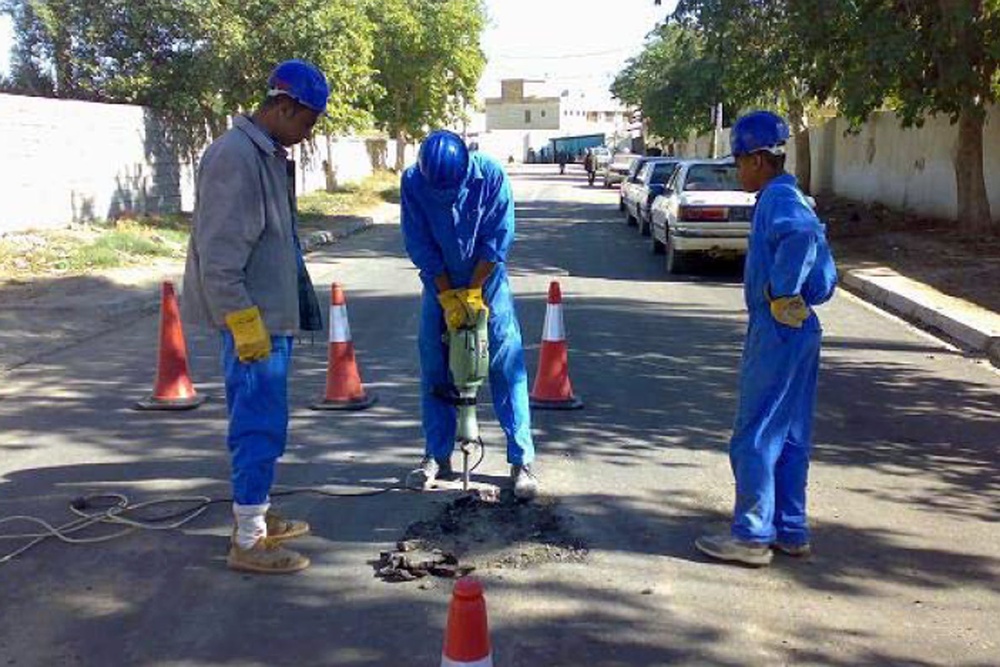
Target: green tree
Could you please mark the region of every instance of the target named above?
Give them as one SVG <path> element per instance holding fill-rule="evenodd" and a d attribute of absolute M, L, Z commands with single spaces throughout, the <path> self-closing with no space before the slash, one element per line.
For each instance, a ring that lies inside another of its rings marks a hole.
<path fill-rule="evenodd" d="M 328 75 L 332 92 L 328 115 L 319 129 L 324 132 L 339 132 L 371 123 L 365 104 L 372 94 L 372 46 L 374 29 L 362 0 L 149 0 L 139 3 L 122 0 L 1 0 L 0 9 L 14 17 L 17 38 L 12 89 L 77 99 L 147 105 L 166 114 L 178 140 L 191 151 L 200 148 L 209 133 L 217 135 L 226 128 L 229 114 L 254 107 L 261 99 L 269 68 L 281 60 L 298 56 L 316 62 Z"/>
<path fill-rule="evenodd" d="M 964 232 L 977 233 L 994 227 L 985 185 L 983 131 L 988 107 L 997 103 L 1000 92 L 1000 0 L 838 0 L 828 3 L 834 44 L 824 54 L 830 68 L 839 74 L 829 85 L 841 112 L 857 126 L 885 105 L 899 115 L 904 126 L 920 126 L 928 115 L 945 114 L 958 128 L 958 142 L 954 159 L 959 223 Z"/>
<path fill-rule="evenodd" d="M 796 175 L 802 188 L 808 191 L 811 179 L 811 155 L 808 129 L 810 111 L 823 102 L 829 88 L 830 71 L 823 55 L 830 45 L 823 30 L 816 30 L 830 18 L 826 3 L 789 0 L 681 0 L 673 15 L 675 21 L 704 30 L 707 51 L 719 54 L 722 84 L 726 98 L 743 107 L 754 106 L 774 109 L 788 117 L 796 150 Z"/>
<path fill-rule="evenodd" d="M 374 53 L 375 80 L 381 90 L 372 103 L 376 125 L 397 140 L 396 170 L 403 168 L 403 149 L 408 141 L 421 138 L 427 129 L 449 124 L 461 118 L 473 98 L 486 60 L 479 43 L 486 19 L 484 7 L 480 0 L 373 0 L 369 6 L 372 18 L 378 27 L 378 47 Z"/>
<path fill-rule="evenodd" d="M 629 60 L 625 67 L 617 76 L 611 87 L 612 94 L 626 104 L 640 108 L 651 132 L 671 142 L 687 140 L 692 132 L 701 133 L 709 131 L 712 127 L 711 111 L 717 103 L 724 100 L 722 85 L 722 71 L 719 58 L 707 50 L 705 35 L 694 26 L 683 26 L 673 21 L 661 25 L 648 36 L 644 49 L 639 55 Z"/>

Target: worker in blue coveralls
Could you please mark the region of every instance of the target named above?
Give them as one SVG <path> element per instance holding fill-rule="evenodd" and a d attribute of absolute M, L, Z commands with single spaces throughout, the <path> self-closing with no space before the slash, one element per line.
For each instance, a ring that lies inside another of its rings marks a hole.
<path fill-rule="evenodd" d="M 196 187 L 196 204 L 185 272 L 182 308 L 184 319 L 219 330 L 229 424 L 227 442 L 230 451 L 235 527 L 226 564 L 235 570 L 265 573 L 291 573 L 308 567 L 309 559 L 281 545 L 286 541 L 309 533 L 308 523 L 284 519 L 270 509 L 270 491 L 278 458 L 283 454 L 287 440 L 288 412 L 287 386 L 293 336 L 301 330 L 322 330 L 319 305 L 305 266 L 297 234 L 286 148 L 309 138 L 319 117 L 325 112 L 329 91 L 325 75 L 315 66 L 299 59 L 279 63 L 269 78 L 266 99 L 252 115 L 235 116 L 232 128 L 209 146 L 200 162 Z"/>
<path fill-rule="evenodd" d="M 806 511 L 806 493 L 822 327 L 812 307 L 831 299 L 836 285 L 836 272 L 823 226 L 792 176 L 784 172 L 785 146 L 790 133 L 784 119 L 768 111 L 755 111 L 738 119 L 731 131 L 731 146 L 742 188 L 758 193 L 746 259 L 744 289 L 749 321 L 742 362 L 738 410 L 730 446 L 730 460 L 736 483 L 735 515 L 728 533 L 697 538 L 696 548 L 713 558 L 757 566 L 770 564 L 773 549 L 791 556 L 808 556 L 811 550 Z"/>
<path fill-rule="evenodd" d="M 524 501 L 536 496 L 539 484 L 531 468 L 534 452 L 530 423 L 527 377 L 520 331 L 506 269 L 507 254 L 514 239 L 514 204 L 509 180 L 499 163 L 479 152 L 469 153 L 462 139 L 451 131 L 439 130 L 429 134 L 420 147 L 417 164 L 404 171 L 401 184 L 401 224 L 406 250 L 420 273 L 423 289 L 419 342 L 422 383 L 422 418 L 426 443 L 424 459 L 406 478 L 407 488 L 424 490 L 433 480 L 452 476 L 451 458 L 456 438 L 456 408 L 446 397 L 446 388 L 451 384 L 445 333 L 475 322 L 480 311 L 487 308 L 490 358 L 489 378 L 495 411 L 506 437 L 511 482 L 515 496 Z"/>

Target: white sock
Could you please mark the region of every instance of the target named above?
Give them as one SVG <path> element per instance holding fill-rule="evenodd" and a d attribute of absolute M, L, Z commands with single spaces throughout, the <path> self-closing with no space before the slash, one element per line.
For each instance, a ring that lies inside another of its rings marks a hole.
<path fill-rule="evenodd" d="M 236 544 L 241 549 L 250 549 L 261 538 L 266 536 L 267 532 L 266 527 L 265 515 L 270 506 L 270 502 L 257 505 L 241 505 L 234 503 L 233 509 L 237 527 Z"/>

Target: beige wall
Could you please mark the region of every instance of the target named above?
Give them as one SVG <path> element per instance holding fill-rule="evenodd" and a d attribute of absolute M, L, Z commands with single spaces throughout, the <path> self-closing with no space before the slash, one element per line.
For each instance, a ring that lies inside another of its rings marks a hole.
<path fill-rule="evenodd" d="M 526 100 L 518 102 L 508 102 L 496 100 L 486 100 L 486 131 L 497 130 L 556 130 L 560 128 L 560 107 L 559 98 L 544 98 L 537 100 Z M 525 111 L 530 111 L 531 118 L 530 122 L 525 122 Z"/>
<path fill-rule="evenodd" d="M 894 113 L 877 113 L 856 133 L 850 133 L 845 119 L 832 119 L 810 129 L 812 178 L 812 190 L 817 193 L 830 193 L 866 202 L 878 202 L 890 207 L 929 216 L 953 219 L 957 218 L 957 191 L 953 161 L 957 146 L 957 129 L 945 116 L 928 118 L 921 128 L 903 129 Z M 984 166 L 986 185 L 994 220 L 1000 220 L 1000 108 L 992 107 L 984 134 Z M 704 135 L 683 143 L 680 148 L 685 157 L 704 157 L 710 154 L 711 135 Z M 787 170 L 794 173 L 796 157 L 794 145 L 790 143 Z M 724 153 L 728 153 L 728 129 L 724 133 Z"/>
<path fill-rule="evenodd" d="M 0 223 L 0 231 L 61 226 L 69 222 L 111 218 L 127 212 L 174 212 L 193 203 L 193 170 L 182 163 L 177 152 L 164 138 L 164 126 L 155 115 L 142 107 L 91 103 L 0 94 Z"/>
<path fill-rule="evenodd" d="M 0 94 L 0 209 L 0 232 L 61 227 L 73 222 L 112 218 L 128 212 L 145 213 L 191 211 L 194 203 L 194 170 L 165 139 L 164 126 L 150 110 L 138 106 L 101 104 Z M 396 141 L 350 137 L 333 139 L 328 146 L 324 137 L 317 137 L 313 151 L 295 150 L 298 192 L 306 192 L 327 186 L 322 161 L 330 159 L 340 184 L 355 182 L 372 173 L 374 165 L 392 167 L 395 163 Z M 415 146 L 407 147 L 406 163 L 414 161 Z"/>

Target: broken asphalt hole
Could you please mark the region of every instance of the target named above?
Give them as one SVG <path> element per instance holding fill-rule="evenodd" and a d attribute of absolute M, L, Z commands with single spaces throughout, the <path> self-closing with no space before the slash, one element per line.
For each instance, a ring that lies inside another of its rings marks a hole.
<path fill-rule="evenodd" d="M 558 514 L 558 501 L 553 498 L 539 498 L 529 503 L 521 503 L 505 496 L 500 502 L 492 502 L 473 495 L 465 495 L 443 504 L 432 518 L 410 524 L 393 551 L 383 551 L 379 560 L 373 562 L 378 577 L 388 582 L 412 581 L 428 576 L 452 578 L 463 576 L 475 570 L 515 568 L 525 568 L 551 562 L 583 562 L 587 555 L 587 547 L 566 527 L 570 520 Z"/>

